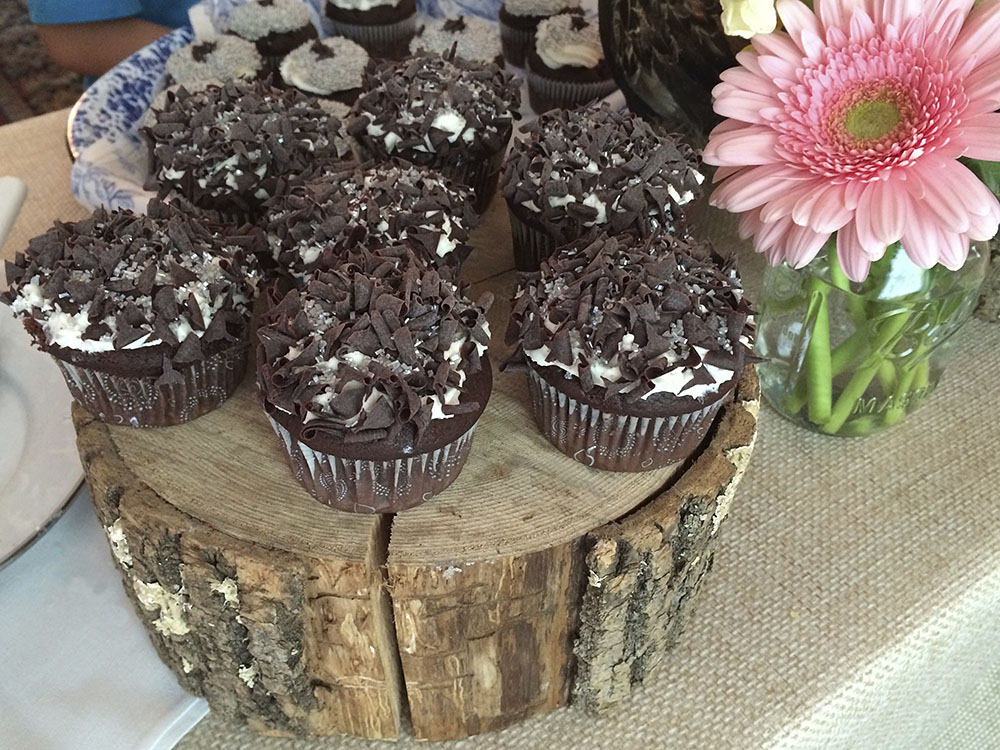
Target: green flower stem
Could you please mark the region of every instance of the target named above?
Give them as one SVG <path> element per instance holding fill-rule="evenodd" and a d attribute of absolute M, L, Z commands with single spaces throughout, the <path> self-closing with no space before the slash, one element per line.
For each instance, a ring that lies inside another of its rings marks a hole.
<path fill-rule="evenodd" d="M 904 400 L 912 391 L 922 387 L 926 387 L 929 373 L 929 363 L 926 356 L 927 349 L 926 345 L 920 345 L 908 356 L 900 368 L 901 374 L 898 384 L 892 393 L 892 405 L 885 412 L 883 421 L 886 426 L 891 426 L 902 420 L 906 413 L 906 404 Z"/>
<path fill-rule="evenodd" d="M 831 358 L 829 331 L 828 300 L 828 288 L 820 279 L 812 278 L 809 283 L 810 308 L 807 320 L 813 321 L 812 331 L 806 353 L 806 374 L 808 378 L 808 419 L 814 423 L 819 424 L 829 419 L 831 414 L 832 393 Z"/>
<path fill-rule="evenodd" d="M 888 395 L 894 392 L 897 382 L 897 376 L 896 369 L 890 361 L 883 361 L 877 372 L 878 379 L 883 392 Z"/>
<path fill-rule="evenodd" d="M 866 319 L 864 300 L 851 290 L 850 282 L 840 264 L 835 247 L 828 250 L 828 254 L 831 280 L 834 286 L 844 292 L 848 312 L 855 326 L 859 329 L 866 324 Z"/>
<path fill-rule="evenodd" d="M 839 431 L 849 417 L 858 399 L 863 395 L 885 360 L 885 350 L 893 345 L 912 314 L 908 311 L 902 311 L 883 321 L 872 343 L 871 351 L 858 367 L 833 406 L 830 417 L 821 424 L 821 428 L 825 433 L 833 434 Z"/>
<path fill-rule="evenodd" d="M 830 375 L 831 379 L 848 369 L 864 352 L 867 341 L 866 331 L 859 329 L 833 349 L 830 358 Z M 805 406 L 808 399 L 809 378 L 803 373 L 797 380 L 793 392 L 786 400 L 786 408 L 789 414 L 796 414 Z"/>

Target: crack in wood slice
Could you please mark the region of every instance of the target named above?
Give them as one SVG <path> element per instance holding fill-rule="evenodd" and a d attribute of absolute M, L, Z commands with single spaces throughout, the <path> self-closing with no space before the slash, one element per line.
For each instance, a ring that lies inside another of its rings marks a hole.
<path fill-rule="evenodd" d="M 158 651 L 186 689 L 207 698 L 213 710 L 244 721 L 262 733 L 301 735 L 351 734 L 364 737 L 397 737 L 410 721 L 418 739 L 449 739 L 494 730 L 567 703 L 573 694 L 591 711 L 606 711 L 652 674 L 680 633 L 717 544 L 718 532 L 754 443 L 758 382 L 748 369 L 733 403 L 723 408 L 715 430 L 692 465 L 636 474 L 595 471 L 561 454 L 546 441 L 533 422 L 523 373 L 496 373 L 494 393 L 478 428 L 469 460 L 453 485 L 426 504 L 389 518 L 340 513 L 316 503 L 292 476 L 279 443 L 258 406 L 252 377 L 220 408 L 187 425 L 151 430 L 109 427 L 74 407 L 79 446 L 92 495 L 127 590 Z M 507 356 L 502 340 L 514 285 L 506 217 L 499 201 L 474 239 L 482 258 L 470 265 L 473 296 L 489 288 L 498 296 L 490 317 L 495 335 L 495 363 Z"/>
<path fill-rule="evenodd" d="M 248 542 L 208 524 L 164 501 L 125 467 L 106 426 L 78 407 L 73 407 L 79 447 L 97 513 L 106 531 L 127 592 L 161 657 L 188 691 L 206 698 L 215 712 L 244 721 L 260 733 L 290 735 L 346 733 L 364 737 L 389 738 L 399 736 L 402 691 L 391 611 L 382 574 L 389 519 L 372 518 L 365 554 L 356 559 L 312 556 Z"/>

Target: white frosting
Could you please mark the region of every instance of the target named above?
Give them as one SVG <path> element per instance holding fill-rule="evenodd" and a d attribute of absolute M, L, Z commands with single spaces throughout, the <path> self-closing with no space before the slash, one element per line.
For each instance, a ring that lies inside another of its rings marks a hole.
<path fill-rule="evenodd" d="M 399 5 L 402 0 L 328 0 L 331 4 L 340 9 L 352 11 L 367 11 L 380 6 L 390 6 L 394 7 Z"/>
<path fill-rule="evenodd" d="M 191 87 L 238 78 L 253 78 L 259 73 L 263 64 L 262 57 L 252 42 L 235 35 L 221 35 L 208 39 L 200 39 L 174 52 L 166 62 L 166 70 L 178 84 L 182 84 L 190 91 Z M 206 44 L 215 44 L 215 49 L 206 55 L 204 60 L 198 61 L 193 56 L 194 51 Z"/>
<path fill-rule="evenodd" d="M 40 324 L 49 345 L 90 353 L 113 351 L 117 324 L 113 313 L 101 320 L 111 332 L 97 339 L 87 339 L 83 337 L 90 324 L 89 315 L 90 303 L 85 304 L 75 313 L 66 312 L 59 306 L 59 298 L 52 300 L 43 296 L 40 276 L 36 275 L 22 285 L 11 305 L 13 313 L 33 315 Z M 225 300 L 225 295 L 219 295 L 213 307 L 206 294 L 206 285 L 221 278 L 220 259 L 203 252 L 194 263 L 186 262 L 185 266 L 199 275 L 199 280 L 176 288 L 174 294 L 179 305 L 183 305 L 191 296 L 198 304 L 206 329 Z M 204 331 L 195 331 L 182 311 L 178 320 L 171 323 L 171 329 L 180 343 L 192 334 L 202 336 Z M 132 350 L 157 345 L 163 342 L 152 334 L 152 329 L 145 325 L 150 330 L 147 334 L 126 345 L 123 349 Z M 112 279 L 133 278 L 139 273 L 126 267 L 129 259 L 124 257 L 111 275 Z M 152 315 L 152 299 L 147 297 L 130 298 L 149 319 Z M 248 300 L 244 294 L 236 293 L 233 298 L 237 306 L 246 304 Z M 168 278 L 164 269 L 158 269 L 158 279 L 162 284 Z"/>
<path fill-rule="evenodd" d="M 551 16 L 567 8 L 580 7 L 580 0 L 505 0 L 502 7 L 510 14 L 516 16 Z"/>
<path fill-rule="evenodd" d="M 537 28 L 535 38 L 535 51 L 546 66 L 555 69 L 568 66 L 591 68 L 596 68 L 604 58 L 598 25 L 578 15 L 560 14 L 541 21 Z M 585 25 L 578 29 L 574 26 L 584 21 Z"/>
<path fill-rule="evenodd" d="M 481 18 L 469 16 L 455 18 L 447 18 L 428 21 L 417 33 L 410 42 L 410 51 L 414 53 L 424 50 L 440 54 L 449 52 L 454 45 L 457 56 L 469 60 L 492 62 L 502 56 L 500 41 L 495 25 Z M 446 24 L 453 23 L 459 20 L 466 26 L 462 31 L 448 31 L 444 28 Z"/>
<path fill-rule="evenodd" d="M 353 41 L 344 37 L 331 37 L 320 41 L 311 40 L 301 45 L 284 57 L 280 64 L 280 74 L 283 79 L 300 90 L 324 96 L 361 87 L 363 73 L 368 61 L 368 54 L 362 47 Z M 333 57 L 321 57 L 317 55 L 314 48 L 315 44 L 321 44 L 333 53 Z"/>

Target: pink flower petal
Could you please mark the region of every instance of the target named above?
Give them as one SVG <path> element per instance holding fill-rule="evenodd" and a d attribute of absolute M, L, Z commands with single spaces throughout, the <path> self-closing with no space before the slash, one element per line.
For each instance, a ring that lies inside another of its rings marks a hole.
<path fill-rule="evenodd" d="M 753 236 L 764 227 L 759 217 L 759 210 L 752 210 L 746 212 L 741 215 L 738 229 L 738 234 L 741 239 L 746 240 Z"/>
<path fill-rule="evenodd" d="M 1000 114 L 991 112 L 976 115 L 967 118 L 962 122 L 963 140 L 966 145 L 964 155 L 973 158 L 991 161 L 1000 161 Z"/>
<path fill-rule="evenodd" d="M 865 12 L 859 9 L 855 11 L 851 18 L 849 26 L 851 42 L 862 43 L 866 42 L 876 34 L 876 28 L 872 18 Z"/>
<path fill-rule="evenodd" d="M 761 206 L 789 189 L 792 182 L 807 178 L 800 171 L 790 166 L 763 165 L 748 168 L 722 182 L 711 194 L 710 204 L 734 212 L 740 212 Z"/>
<path fill-rule="evenodd" d="M 713 178 L 713 183 L 720 183 L 724 180 L 738 173 L 744 169 L 744 167 L 733 167 L 723 166 L 716 169 Z"/>
<path fill-rule="evenodd" d="M 798 64 L 789 62 L 778 56 L 765 54 L 758 57 L 757 62 L 764 74 L 774 79 L 777 84 L 784 86 L 788 85 L 795 80 L 798 69 Z"/>
<path fill-rule="evenodd" d="M 739 130 L 715 135 L 706 146 L 703 153 L 703 161 L 708 164 L 722 166 L 759 165 L 776 163 L 782 160 L 775 152 L 775 146 L 777 142 L 777 135 L 772 129 L 762 126 L 749 126 Z"/>
<path fill-rule="evenodd" d="M 877 23 L 890 24 L 898 29 L 902 28 L 910 19 L 920 16 L 923 4 L 920 0 L 886 0 L 882 3 L 875 3 L 875 14 L 874 19 Z"/>
<path fill-rule="evenodd" d="M 902 241 L 903 248 L 912 261 L 921 268 L 931 268 L 938 260 L 939 225 L 933 217 L 924 212 L 915 212 L 908 222 Z"/>
<path fill-rule="evenodd" d="M 958 61 L 972 57 L 985 61 L 995 58 L 1000 54 L 1000 35 L 996 31 L 1000 18 L 1000 2 L 993 1 L 982 2 L 969 13 L 963 28 L 949 53 L 949 61 Z"/>
<path fill-rule="evenodd" d="M 853 218 L 853 211 L 845 206 L 845 187 L 841 185 L 820 183 L 804 194 L 802 190 L 796 191 L 794 195 L 801 196 L 797 202 L 792 214 L 793 221 L 797 224 L 810 227 L 819 232 L 836 232 Z"/>
<path fill-rule="evenodd" d="M 724 117 L 729 117 L 749 123 L 763 123 L 760 113 L 761 109 L 774 105 L 774 100 L 770 97 L 736 88 L 727 83 L 719 83 L 712 92 L 715 99 L 713 106 L 715 112 Z"/>
<path fill-rule="evenodd" d="M 760 220 L 766 223 L 770 223 L 792 215 L 792 212 L 796 204 L 801 198 L 799 191 L 786 191 L 784 194 L 777 197 L 760 208 Z"/>
<path fill-rule="evenodd" d="M 806 265 L 814 259 L 829 238 L 831 233 L 818 233 L 806 227 L 795 226 L 788 231 L 785 247 L 786 262 L 793 267 L 800 268 Z"/>
<path fill-rule="evenodd" d="M 770 34 L 759 34 L 754 36 L 751 41 L 754 49 L 761 55 L 773 55 L 794 66 L 798 66 L 802 59 L 801 51 L 786 32 L 775 32 Z"/>
<path fill-rule="evenodd" d="M 824 36 L 824 31 L 812 11 L 803 3 L 799 0 L 776 0 L 775 7 L 785 29 L 791 38 L 809 58 L 815 50 L 807 48 L 819 44 L 819 49 L 823 49 L 820 37 Z M 808 43 L 803 43 L 805 38 Z"/>
<path fill-rule="evenodd" d="M 944 226 L 955 232 L 966 232 L 969 227 L 969 212 L 965 205 L 966 197 L 955 193 L 948 187 L 952 182 L 951 165 L 966 169 L 956 162 L 923 160 L 919 174 L 922 180 L 924 191 L 922 206 L 926 209 L 923 213 L 929 212 L 934 214 Z"/>
<path fill-rule="evenodd" d="M 859 204 L 858 215 L 865 213 L 872 232 L 879 244 L 886 246 L 898 241 L 902 237 L 909 209 L 909 198 L 904 188 L 891 179 L 884 181 L 875 181 L 869 184 L 865 196 Z"/>
<path fill-rule="evenodd" d="M 853 223 L 849 223 L 837 233 L 837 254 L 839 262 L 847 277 L 853 281 L 862 281 L 867 275 L 872 261 L 866 255 L 858 240 Z"/>
<path fill-rule="evenodd" d="M 720 76 L 721 81 L 741 89 L 767 96 L 776 96 L 778 88 L 772 80 L 762 73 L 756 74 L 742 67 L 734 67 L 722 72 Z"/>
<path fill-rule="evenodd" d="M 969 238 L 964 234 L 946 233 L 939 233 L 938 247 L 939 251 L 939 262 L 950 270 L 955 271 L 963 266 L 967 258 L 970 246 Z"/>

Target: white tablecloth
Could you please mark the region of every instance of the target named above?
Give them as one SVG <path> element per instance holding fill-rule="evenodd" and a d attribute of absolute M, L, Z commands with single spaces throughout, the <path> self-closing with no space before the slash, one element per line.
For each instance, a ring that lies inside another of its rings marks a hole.
<path fill-rule="evenodd" d="M 40 540 L 0 572 L 0 747 L 14 750 L 167 750 L 207 712 L 207 705 L 184 692 L 159 658 L 123 591 L 121 580 L 109 553 L 107 541 L 92 508 L 86 485 L 79 489 L 66 512 Z"/>

